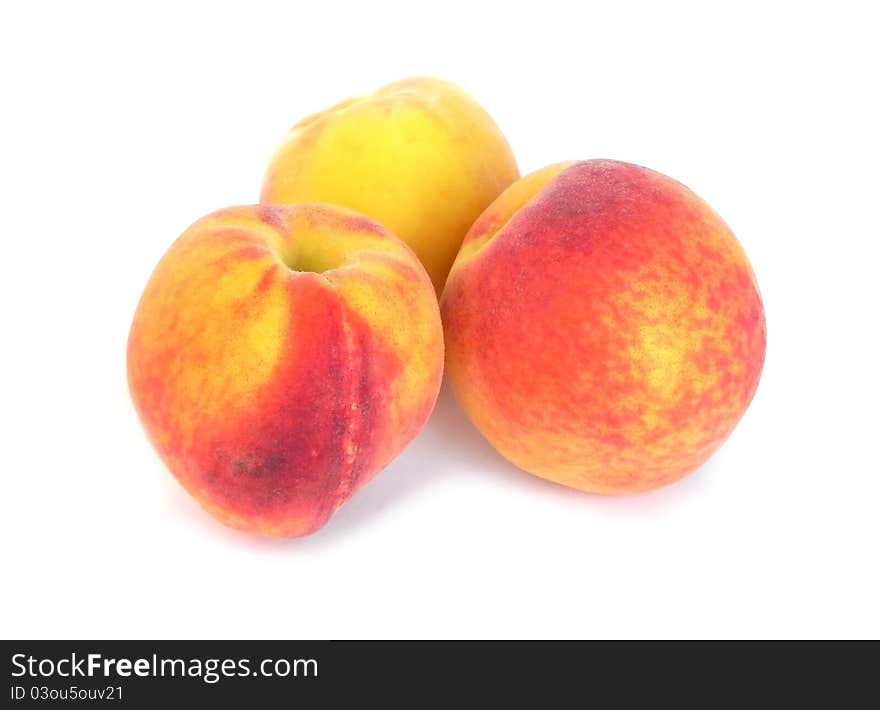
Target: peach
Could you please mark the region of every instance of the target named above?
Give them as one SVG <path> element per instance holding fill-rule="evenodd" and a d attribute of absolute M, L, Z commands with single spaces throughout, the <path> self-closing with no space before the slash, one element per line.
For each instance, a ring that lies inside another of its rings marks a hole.
<path fill-rule="evenodd" d="M 128 342 L 128 374 L 132 398 L 151 442 L 176 478 L 198 502 L 224 524 L 249 532 L 282 538 L 303 535 L 320 528 L 343 503 L 400 452 L 426 422 L 438 394 L 443 364 L 442 329 L 435 295 L 428 276 L 410 249 L 380 225 L 349 210 L 326 205 L 236 207 L 220 210 L 196 222 L 177 239 L 158 264 L 137 307 Z"/>
<path fill-rule="evenodd" d="M 378 221 L 406 242 L 422 261 L 439 295 L 462 240 L 475 218 L 507 187 L 520 176 L 507 141 L 487 113 L 473 99 L 452 84 L 433 78 L 414 78 L 390 84 L 371 94 L 351 99 L 300 121 L 292 128 L 272 160 L 264 180 L 261 203 L 329 202 L 351 208 Z"/>
<path fill-rule="evenodd" d="M 521 179 L 501 195 L 473 225 L 453 266 L 441 304 L 447 348 L 447 370 L 457 397 L 472 422 L 504 457 L 529 473 L 581 490 L 609 494 L 636 493 L 671 483 L 702 465 L 732 431 L 754 395 L 763 365 L 766 337 L 763 307 L 752 269 L 730 229 L 710 207 L 680 183 L 642 167 L 603 159 L 551 166 Z"/>

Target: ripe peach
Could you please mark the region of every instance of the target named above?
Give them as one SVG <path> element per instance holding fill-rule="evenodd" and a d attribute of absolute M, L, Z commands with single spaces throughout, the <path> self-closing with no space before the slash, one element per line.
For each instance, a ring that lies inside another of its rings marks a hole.
<path fill-rule="evenodd" d="M 473 221 L 500 193 L 520 176 L 508 143 L 487 113 L 469 96 L 450 83 L 430 78 L 415 78 L 393 83 L 365 96 L 347 100 L 323 112 L 307 117 L 294 126 L 276 153 L 266 173 L 261 196 L 261 203 L 329 202 L 354 209 L 378 221 L 404 240 L 415 252 L 430 275 L 438 296 L 463 238 Z"/>
<path fill-rule="evenodd" d="M 285 538 L 307 534 L 322 526 L 333 512 L 402 450 L 426 422 L 437 396 L 443 368 L 442 330 L 436 299 L 428 276 L 410 249 L 380 225 L 351 211 L 325 204 L 283 207 L 255 206 L 222 209 L 194 223 L 168 250 L 150 278 L 134 316 L 128 344 L 128 374 L 132 397 L 150 440 L 183 487 L 224 524 L 254 533 Z"/>
<path fill-rule="evenodd" d="M 676 481 L 705 462 L 731 432 L 754 395 L 763 364 L 766 338 L 763 309 L 753 272 L 740 245 L 720 217 L 686 187 L 661 174 L 628 163 L 594 160 L 552 166 L 521 179 L 501 195 L 473 225 L 453 266 L 441 304 L 447 347 L 447 369 L 459 401 L 473 422 L 500 453 L 525 471 L 568 486 L 597 493 L 635 493 Z"/>

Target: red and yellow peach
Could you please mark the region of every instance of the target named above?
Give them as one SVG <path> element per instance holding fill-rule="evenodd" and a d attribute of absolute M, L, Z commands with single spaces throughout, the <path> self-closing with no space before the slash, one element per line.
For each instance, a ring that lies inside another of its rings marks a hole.
<path fill-rule="evenodd" d="M 458 398 L 471 420 L 501 454 L 525 471 L 580 490 L 612 494 L 644 491 L 673 482 L 700 466 L 730 434 L 754 395 L 764 360 L 766 333 L 761 298 L 747 257 L 728 227 L 710 207 L 680 183 L 643 167 L 605 160 L 554 165 L 521 179 L 502 194 L 473 225 L 451 270 L 441 304 L 447 348 L 447 369 Z"/>
<path fill-rule="evenodd" d="M 286 207 L 254 206 L 220 210 L 194 223 L 168 250 L 150 278 L 137 309 L 128 341 L 128 372 L 131 393 L 142 422 L 157 451 L 184 488 L 223 523 L 255 534 L 289 537 L 307 534 L 321 527 L 338 507 L 395 457 L 427 421 L 439 389 L 443 363 L 442 329 L 431 280 L 409 248 L 380 225 L 351 211 L 325 204 Z"/>

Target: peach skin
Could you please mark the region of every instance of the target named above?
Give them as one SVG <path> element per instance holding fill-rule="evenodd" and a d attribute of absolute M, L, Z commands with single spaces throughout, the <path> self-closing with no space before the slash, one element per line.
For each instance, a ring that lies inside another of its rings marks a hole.
<path fill-rule="evenodd" d="M 467 229 L 485 208 L 520 175 L 507 141 L 487 113 L 469 96 L 452 84 L 433 78 L 413 78 L 388 85 L 371 94 L 351 99 L 300 121 L 292 128 L 269 165 L 262 188 L 261 203 L 284 204 L 303 202 L 328 202 L 354 209 L 383 224 L 412 248 L 428 271 L 438 295 L 442 292 L 446 277 Z"/>
<path fill-rule="evenodd" d="M 172 473 L 191 495 L 222 523 L 251 533 L 281 537 L 303 536 L 321 527 L 338 507 L 398 454 L 425 424 L 437 397 L 443 366 L 442 328 L 431 281 L 411 250 L 379 224 L 353 212 L 335 206 L 310 204 L 289 207 L 257 206 L 226 208 L 195 222 L 167 251 L 149 280 L 136 311 L 128 340 L 128 373 L 131 395 L 149 438 Z"/>
<path fill-rule="evenodd" d="M 671 483 L 700 466 L 727 438 L 754 396 L 763 364 L 766 339 L 763 307 L 752 269 L 738 241 L 718 215 L 682 184 L 651 170 L 620 162 L 595 160 L 554 165 L 525 177 L 502 194 L 473 225 L 452 268 L 441 305 L 447 348 L 447 370 L 459 401 L 474 424 L 503 456 L 529 473 L 581 490 L 609 494 L 637 493 Z"/>

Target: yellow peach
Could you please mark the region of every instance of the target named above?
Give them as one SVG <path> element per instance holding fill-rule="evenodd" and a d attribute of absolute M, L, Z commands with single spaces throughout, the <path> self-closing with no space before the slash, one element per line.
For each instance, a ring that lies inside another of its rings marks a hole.
<path fill-rule="evenodd" d="M 439 296 L 463 238 L 476 217 L 519 176 L 516 163 L 506 140 L 487 113 L 467 93 L 447 82 L 431 78 L 415 78 L 393 83 L 369 95 L 351 99 L 300 121 L 293 127 L 269 164 L 260 197 L 263 204 L 289 204 L 301 202 L 327 202 L 351 208 L 381 223 L 409 245 L 425 266 Z"/>

